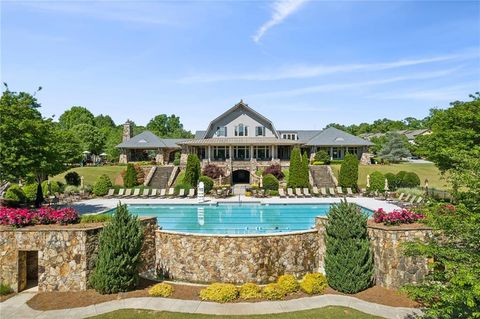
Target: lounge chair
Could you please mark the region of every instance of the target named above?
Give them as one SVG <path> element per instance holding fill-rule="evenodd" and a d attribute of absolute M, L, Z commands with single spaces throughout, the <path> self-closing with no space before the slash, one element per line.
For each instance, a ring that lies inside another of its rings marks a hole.
<path fill-rule="evenodd" d="M 301 190 L 300 188 L 295 188 L 295 195 L 298 197 L 304 197 L 304 195 Z"/>
<path fill-rule="evenodd" d="M 419 204 L 423 202 L 423 197 L 419 196 L 417 200 L 416 199 L 415 204 Z"/>
<path fill-rule="evenodd" d="M 156 197 L 157 195 L 157 191 L 159 191 L 155 188 L 153 189 L 152 190 L 149 196 L 152 197 Z"/>
<path fill-rule="evenodd" d="M 403 197 L 404 199 L 405 194 L 403 193 L 401 193 L 397 199 L 397 201 L 402 201 Z"/>
<path fill-rule="evenodd" d="M 347 194 L 347 196 L 351 197 L 355 196 L 354 195 L 351 188 L 349 187 L 346 188 Z"/>
<path fill-rule="evenodd" d="M 129 188 L 125 190 L 125 195 L 124 193 L 123 197 L 128 197 L 132 196 L 132 190 L 133 189 Z"/>
<path fill-rule="evenodd" d="M 328 196 L 327 192 L 325 187 L 321 187 L 320 189 L 321 195 L 326 197 L 327 196 Z"/>
<path fill-rule="evenodd" d="M 410 204 L 414 204 L 417 197 L 417 196 L 414 195 L 410 200 L 409 202 Z"/>
<path fill-rule="evenodd" d="M 179 191 L 178 197 L 185 197 L 185 189 L 181 188 Z"/>
<path fill-rule="evenodd" d="M 113 197 L 115 190 L 116 189 L 111 188 L 110 190 L 109 188 L 107 195 L 104 197 Z"/>
<path fill-rule="evenodd" d="M 165 196 L 166 198 L 166 189 L 160 189 L 160 197 L 164 198 Z"/>
<path fill-rule="evenodd" d="M 329 187 L 329 192 L 331 196 L 335 196 L 336 195 L 335 191 L 333 187 Z"/>
<path fill-rule="evenodd" d="M 147 188 L 145 189 L 144 189 L 141 196 L 144 197 L 148 197 L 150 191 L 151 190 Z"/>
<path fill-rule="evenodd" d="M 125 189 L 124 188 L 120 188 L 118 193 L 117 196 L 118 197 L 123 197 L 125 193 Z"/>
<path fill-rule="evenodd" d="M 312 195 L 310 193 L 308 188 L 303 188 L 303 193 L 305 197 L 312 197 Z"/>
<path fill-rule="evenodd" d="M 195 189 L 191 188 L 190 190 L 189 188 L 188 196 L 189 198 L 193 198 L 195 195 Z"/>
<path fill-rule="evenodd" d="M 286 197 L 285 190 L 283 188 L 279 188 L 278 190 L 279 196 L 280 198 L 284 198 Z"/>
<path fill-rule="evenodd" d="M 319 191 L 317 186 L 313 186 L 312 190 L 313 196 L 319 196 Z"/>
<path fill-rule="evenodd" d="M 133 197 L 139 197 L 140 193 L 140 188 L 135 188 L 133 193 L 132 196 Z"/>
<path fill-rule="evenodd" d="M 343 191 L 342 187 L 338 186 L 337 188 L 336 186 L 337 193 L 341 195 L 343 195 Z"/>
<path fill-rule="evenodd" d="M 411 194 L 407 194 L 407 195 L 404 199 L 403 198 L 404 202 L 408 202 L 411 196 Z"/>
<path fill-rule="evenodd" d="M 174 188 L 169 188 L 168 192 L 168 196 L 171 197 L 175 196 L 174 195 Z"/>
<path fill-rule="evenodd" d="M 294 193 L 293 192 L 292 188 L 287 188 L 287 193 L 288 197 L 295 197 Z"/>

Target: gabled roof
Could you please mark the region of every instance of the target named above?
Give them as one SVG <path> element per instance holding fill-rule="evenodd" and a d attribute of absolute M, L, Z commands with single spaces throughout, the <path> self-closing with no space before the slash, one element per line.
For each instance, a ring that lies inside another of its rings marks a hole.
<path fill-rule="evenodd" d="M 318 134 L 313 137 L 304 144 L 310 146 L 369 146 L 374 144 L 366 140 L 348 133 L 340 130 L 333 127 L 330 127 L 325 129 Z"/>
<path fill-rule="evenodd" d="M 312 138 L 321 132 L 321 130 L 280 130 L 278 131 L 280 139 L 283 133 L 296 133 L 298 138 L 297 142 L 298 141 L 302 143 L 306 143 L 307 142 Z"/>
<path fill-rule="evenodd" d="M 279 137 L 277 132 L 272 122 L 267 118 L 250 107 L 245 103 L 241 99 L 240 102 L 235 105 L 210 122 L 210 123 L 205 133 L 203 138 L 212 130 L 213 126 L 213 124 L 229 114 L 234 111 L 242 108 L 246 111 L 251 113 L 255 115 L 264 121 L 268 123 L 271 127 L 272 131 L 276 137 Z M 197 138 L 196 135 L 195 138 Z"/>
<path fill-rule="evenodd" d="M 195 133 L 194 139 L 200 139 L 204 138 L 204 137 L 206 133 L 206 131 L 197 130 Z"/>
<path fill-rule="evenodd" d="M 145 131 L 133 137 L 127 141 L 121 143 L 116 146 L 117 148 L 140 149 L 170 148 L 181 148 L 177 143 L 187 140 L 188 139 L 162 139 L 157 136 L 153 133 L 149 131 Z"/>

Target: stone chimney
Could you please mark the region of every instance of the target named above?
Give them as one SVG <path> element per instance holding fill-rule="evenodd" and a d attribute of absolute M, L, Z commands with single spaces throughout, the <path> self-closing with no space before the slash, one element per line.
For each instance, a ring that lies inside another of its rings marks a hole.
<path fill-rule="evenodd" d="M 123 131 L 122 142 L 124 142 L 130 140 L 133 136 L 133 123 L 129 120 L 127 120 L 124 125 L 123 127 Z"/>

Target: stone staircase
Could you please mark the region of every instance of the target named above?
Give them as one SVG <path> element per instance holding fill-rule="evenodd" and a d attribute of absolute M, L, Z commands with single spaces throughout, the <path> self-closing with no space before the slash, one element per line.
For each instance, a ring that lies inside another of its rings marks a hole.
<path fill-rule="evenodd" d="M 168 188 L 168 184 L 170 176 L 174 168 L 173 166 L 158 166 L 153 174 L 153 175 L 150 180 L 149 187 L 154 188 L 160 189 L 164 188 L 164 189 Z"/>
<path fill-rule="evenodd" d="M 334 179 L 331 174 L 330 167 L 326 165 L 314 165 L 309 167 L 310 169 L 310 173 L 313 180 L 313 185 L 319 187 L 335 187 L 336 183 Z"/>

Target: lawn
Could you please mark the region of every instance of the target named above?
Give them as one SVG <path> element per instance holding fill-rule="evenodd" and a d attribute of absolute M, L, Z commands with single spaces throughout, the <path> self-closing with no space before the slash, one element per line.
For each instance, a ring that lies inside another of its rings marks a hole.
<path fill-rule="evenodd" d="M 323 308 L 303 311 L 278 314 L 262 315 L 254 315 L 246 316 L 242 315 L 222 316 L 207 315 L 183 313 L 178 313 L 131 309 L 119 310 L 104 314 L 95 316 L 89 318 L 94 319 L 146 319 L 206 319 L 210 318 L 221 319 L 302 319 L 348 319 L 352 318 L 359 319 L 363 319 L 382 318 L 363 313 L 353 309 L 341 307 L 328 306 Z"/>
<path fill-rule="evenodd" d="M 114 182 L 116 177 L 119 175 L 122 170 L 127 168 L 124 166 L 89 166 L 87 167 L 80 167 L 74 168 L 53 177 L 52 180 L 59 181 L 65 183 L 65 179 L 64 178 L 65 174 L 71 171 L 76 171 L 79 175 L 84 177 L 84 183 L 92 185 L 94 184 L 98 176 L 105 174 L 109 176 L 112 182 Z"/>
<path fill-rule="evenodd" d="M 410 163 L 400 163 L 402 164 L 379 165 L 359 165 L 359 178 L 358 183 L 360 188 L 366 188 L 366 183 L 367 175 L 375 171 L 379 171 L 384 174 L 390 172 L 395 174 L 402 170 L 405 171 L 415 172 L 419 177 L 421 181 L 421 186 L 423 186 L 425 179 L 428 179 L 430 188 L 442 189 L 443 190 L 448 189 L 446 181 L 441 178 L 441 174 L 437 167 L 433 164 L 427 163 L 428 164 Z M 333 172 L 338 179 L 340 165 L 331 165 Z"/>

